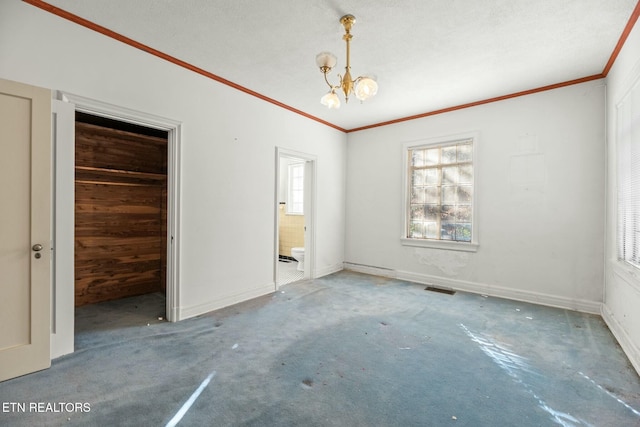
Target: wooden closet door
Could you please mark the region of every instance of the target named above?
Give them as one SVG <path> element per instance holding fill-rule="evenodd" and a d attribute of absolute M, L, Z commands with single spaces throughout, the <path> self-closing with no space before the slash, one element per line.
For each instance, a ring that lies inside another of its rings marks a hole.
<path fill-rule="evenodd" d="M 76 127 L 75 228 L 75 306 L 165 290 L 166 252 L 167 139 L 77 122 Z"/>

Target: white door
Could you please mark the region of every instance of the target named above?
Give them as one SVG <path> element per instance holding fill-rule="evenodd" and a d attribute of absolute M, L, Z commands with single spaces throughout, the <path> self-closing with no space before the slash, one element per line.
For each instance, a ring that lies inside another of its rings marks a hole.
<path fill-rule="evenodd" d="M 50 367 L 50 340 L 51 214 L 51 94 L 49 90 L 0 79 L 0 294 L 0 381 Z"/>

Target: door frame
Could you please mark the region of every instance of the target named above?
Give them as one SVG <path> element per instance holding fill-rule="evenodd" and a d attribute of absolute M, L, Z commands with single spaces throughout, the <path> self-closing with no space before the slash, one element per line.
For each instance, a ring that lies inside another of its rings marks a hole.
<path fill-rule="evenodd" d="M 52 206 L 52 243 L 51 318 L 51 338 L 50 355 L 52 359 L 74 352 L 75 323 L 74 318 L 75 311 L 74 296 L 74 241 L 75 237 L 74 220 L 75 205 L 74 200 L 75 188 L 74 184 L 75 178 L 74 170 L 75 156 L 75 110 L 73 104 L 53 99 L 52 104 L 52 190 L 53 195 Z"/>
<path fill-rule="evenodd" d="M 315 277 L 315 228 L 317 200 L 316 193 L 316 188 L 317 156 L 310 154 L 276 146 L 275 167 L 275 184 L 274 207 L 275 216 L 274 249 L 274 287 L 277 292 L 278 288 L 279 258 L 279 228 L 280 224 L 279 215 L 279 196 L 281 160 L 284 158 L 293 158 L 305 161 L 304 203 L 305 228 L 304 239 L 305 256 L 304 265 L 304 279 L 311 279 Z"/>
<path fill-rule="evenodd" d="M 178 121 L 110 104 L 62 91 L 57 91 L 57 98 L 62 101 L 74 104 L 75 110 L 85 113 L 165 131 L 168 133 L 167 182 L 167 256 L 166 279 L 166 317 L 169 322 L 181 321 L 180 314 L 180 230 L 181 196 L 180 192 L 182 123 Z"/>

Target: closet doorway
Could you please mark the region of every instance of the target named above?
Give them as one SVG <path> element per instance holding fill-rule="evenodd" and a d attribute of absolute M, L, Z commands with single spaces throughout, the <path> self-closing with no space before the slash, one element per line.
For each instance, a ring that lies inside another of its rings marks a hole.
<path fill-rule="evenodd" d="M 167 260 L 167 170 L 168 132 L 76 111 L 75 132 L 75 307 L 147 294 L 166 294 Z"/>

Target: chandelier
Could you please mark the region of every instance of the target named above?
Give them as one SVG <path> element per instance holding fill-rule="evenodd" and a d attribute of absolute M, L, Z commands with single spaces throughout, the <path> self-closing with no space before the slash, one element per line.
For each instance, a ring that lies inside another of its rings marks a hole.
<path fill-rule="evenodd" d="M 320 103 L 330 108 L 340 108 L 340 100 L 335 91 L 341 89 L 345 97 L 345 102 L 348 102 L 350 94 L 354 93 L 358 100 L 363 101 L 376 95 L 378 88 L 378 84 L 372 77 L 366 76 L 360 76 L 355 79 L 351 78 L 350 55 L 350 42 L 353 37 L 350 32 L 352 27 L 356 21 L 354 15 L 345 15 L 340 20 L 345 32 L 343 39 L 346 43 L 346 63 L 344 76 L 338 75 L 339 79 L 339 85 L 332 85 L 328 80 L 327 75 L 337 63 L 337 57 L 329 52 L 321 52 L 316 57 L 316 62 L 324 76 L 325 81 L 331 90 L 321 98 Z"/>

